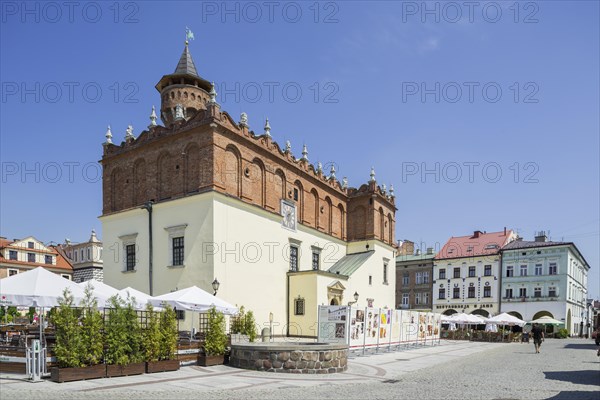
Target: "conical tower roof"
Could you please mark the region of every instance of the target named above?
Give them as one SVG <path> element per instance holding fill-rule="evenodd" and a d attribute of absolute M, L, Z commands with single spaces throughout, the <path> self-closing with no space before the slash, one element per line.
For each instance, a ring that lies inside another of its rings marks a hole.
<path fill-rule="evenodd" d="M 202 78 L 198 73 L 191 54 L 188 47 L 188 43 L 186 42 L 185 47 L 181 55 L 175 70 L 172 74 L 164 75 L 158 83 L 157 82 L 156 88 L 159 92 L 164 88 L 172 84 L 187 84 L 199 87 L 208 93 L 211 88 L 210 82 Z"/>
<path fill-rule="evenodd" d="M 189 50 L 187 42 L 186 43 L 184 50 L 180 58 L 176 68 L 173 74 L 184 74 L 199 77 L 196 68 Z"/>

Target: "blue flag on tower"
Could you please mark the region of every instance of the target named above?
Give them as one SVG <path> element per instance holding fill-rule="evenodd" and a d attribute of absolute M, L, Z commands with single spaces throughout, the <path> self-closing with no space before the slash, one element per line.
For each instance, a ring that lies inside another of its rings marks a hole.
<path fill-rule="evenodd" d="M 194 40 L 194 34 L 187 26 L 186 29 L 186 40 Z"/>

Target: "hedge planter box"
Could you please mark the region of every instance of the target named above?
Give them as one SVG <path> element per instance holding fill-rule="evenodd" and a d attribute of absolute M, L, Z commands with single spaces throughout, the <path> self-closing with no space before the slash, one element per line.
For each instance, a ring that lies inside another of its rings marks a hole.
<path fill-rule="evenodd" d="M 198 358 L 198 364 L 201 366 L 206 366 L 223 365 L 225 361 L 225 356 L 223 355 L 209 356 L 204 355 L 200 355 Z"/>
<path fill-rule="evenodd" d="M 137 375 L 145 373 L 146 369 L 145 362 L 137 363 L 125 365 L 106 365 L 106 377 L 117 377 L 122 376 Z"/>
<path fill-rule="evenodd" d="M 103 363 L 98 365 L 78 368 L 63 368 L 53 367 L 51 370 L 51 380 L 58 383 L 90 379 L 103 378 L 106 376 L 106 367 Z"/>
<path fill-rule="evenodd" d="M 153 362 L 146 362 L 146 373 L 154 373 L 161 372 L 174 371 L 179 370 L 180 366 L 179 359 L 173 360 L 164 360 Z"/>

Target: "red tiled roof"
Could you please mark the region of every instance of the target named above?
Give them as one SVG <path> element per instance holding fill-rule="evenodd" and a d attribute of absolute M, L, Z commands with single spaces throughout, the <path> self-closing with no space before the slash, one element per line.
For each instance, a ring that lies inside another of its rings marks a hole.
<path fill-rule="evenodd" d="M 48 246 L 49 252 L 26 248 L 9 246 L 9 245 L 15 241 L 4 239 L 0 239 L 0 249 L 7 247 L 30 252 L 35 252 L 48 254 L 52 254 L 56 256 L 56 264 L 34 263 L 23 261 L 12 260 L 5 258 L 0 252 L 0 263 L 6 265 L 10 264 L 19 267 L 27 267 L 29 268 L 42 267 L 50 269 L 57 269 L 64 270 L 67 272 L 72 272 L 73 270 L 72 264 L 69 261 L 64 255 L 62 251 L 58 251 L 57 246 Z"/>
<path fill-rule="evenodd" d="M 441 250 L 435 257 L 436 260 L 478 256 L 498 254 L 501 248 L 507 244 L 513 235 L 513 230 L 507 230 L 505 231 L 486 233 L 476 231 L 473 235 L 456 237 L 451 237 Z"/>

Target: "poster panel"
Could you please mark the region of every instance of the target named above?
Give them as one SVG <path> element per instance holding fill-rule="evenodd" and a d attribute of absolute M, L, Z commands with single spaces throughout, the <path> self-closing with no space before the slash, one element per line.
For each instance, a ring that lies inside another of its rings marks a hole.
<path fill-rule="evenodd" d="M 320 342 L 333 343 L 347 343 L 348 339 L 348 306 L 319 306 L 318 319 L 319 317 L 319 326 L 318 341 Z"/>
<path fill-rule="evenodd" d="M 350 311 L 350 338 L 349 345 L 352 349 L 352 347 L 362 347 L 364 343 L 365 327 L 365 309 L 352 308 Z"/>
<path fill-rule="evenodd" d="M 365 321 L 366 325 L 365 330 L 365 338 L 364 342 L 366 347 L 372 346 L 376 346 L 378 342 L 379 320 L 379 309 L 371 308 L 367 308 L 365 311 Z"/>
<path fill-rule="evenodd" d="M 403 342 L 408 343 L 416 343 L 418 339 L 418 327 L 419 323 L 418 318 L 418 312 L 413 311 L 409 310 L 402 310 L 402 318 Z"/>
<path fill-rule="evenodd" d="M 389 343 L 390 334 L 391 334 L 390 330 L 391 322 L 391 310 L 387 309 L 379 309 L 379 344 L 385 344 Z"/>
<path fill-rule="evenodd" d="M 394 310 L 392 311 L 391 334 L 391 340 L 390 344 L 397 344 L 401 342 L 401 311 L 399 310 Z"/>

